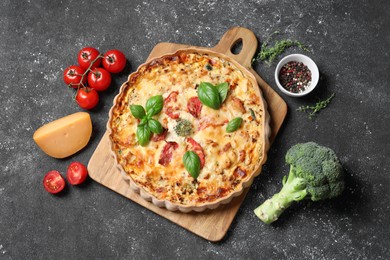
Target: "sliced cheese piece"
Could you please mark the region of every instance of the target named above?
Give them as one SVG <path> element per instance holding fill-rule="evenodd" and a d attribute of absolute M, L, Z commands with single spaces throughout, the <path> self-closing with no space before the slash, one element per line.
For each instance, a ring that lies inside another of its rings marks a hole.
<path fill-rule="evenodd" d="M 55 158 L 64 158 L 76 153 L 87 145 L 90 139 L 92 132 L 92 122 L 89 114 L 85 112 L 77 112 L 46 124 L 41 127 L 34 133 L 33 138 L 36 143 L 46 154 Z"/>

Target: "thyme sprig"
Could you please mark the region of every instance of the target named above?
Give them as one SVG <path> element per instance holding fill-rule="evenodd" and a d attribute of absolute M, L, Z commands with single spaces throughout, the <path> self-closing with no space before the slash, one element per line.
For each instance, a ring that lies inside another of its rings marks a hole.
<path fill-rule="evenodd" d="M 275 35 L 279 33 L 279 31 L 275 31 L 262 43 L 260 51 L 252 60 L 252 63 L 256 61 L 264 61 L 266 64 L 270 65 L 270 63 L 274 61 L 277 57 L 285 51 L 285 49 L 294 46 L 298 47 L 305 51 L 309 51 L 310 50 L 306 47 L 300 42 L 299 41 L 285 40 L 276 41 L 275 45 L 273 47 L 269 47 L 268 45 L 271 38 Z"/>
<path fill-rule="evenodd" d="M 302 106 L 298 107 L 297 111 L 302 112 L 309 112 L 310 110 L 309 116 L 308 114 L 309 119 L 313 119 L 316 114 L 321 110 L 327 107 L 330 103 L 333 98 L 334 98 L 335 94 L 334 92 L 332 95 L 325 100 L 320 100 L 313 106 L 305 105 L 307 106 Z"/>

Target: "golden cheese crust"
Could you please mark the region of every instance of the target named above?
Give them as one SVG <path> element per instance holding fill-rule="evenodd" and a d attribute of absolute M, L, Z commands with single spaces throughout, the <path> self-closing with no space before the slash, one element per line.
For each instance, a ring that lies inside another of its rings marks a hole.
<path fill-rule="evenodd" d="M 183 51 L 175 54 L 156 59 L 140 67 L 136 73 L 132 74 L 119 95 L 111 111 L 109 126 L 113 152 L 124 171 L 137 185 L 159 200 L 165 200 L 175 204 L 189 206 L 200 206 L 227 197 L 235 191 L 259 169 L 264 155 L 264 105 L 257 86 L 236 66 L 224 58 L 206 53 L 189 52 Z M 153 136 L 149 144 L 141 147 L 137 142 L 136 131 L 139 121 L 131 114 L 130 105 L 138 104 L 144 106 L 148 98 L 157 95 L 163 95 L 164 105 L 162 112 L 154 117 L 165 129 L 163 134 Z M 209 82 L 215 85 L 225 82 L 229 84 L 228 96 L 218 111 L 204 106 L 194 108 L 189 100 L 197 98 L 197 88 L 201 82 Z M 183 165 L 182 159 L 185 151 L 199 149 L 204 155 L 204 165 L 197 179 L 192 178 Z M 173 129 L 179 119 L 185 119 L 192 123 L 193 129 L 189 137 L 179 137 Z M 244 121 L 239 129 L 231 133 L 226 133 L 226 124 L 235 117 L 241 117 Z"/>

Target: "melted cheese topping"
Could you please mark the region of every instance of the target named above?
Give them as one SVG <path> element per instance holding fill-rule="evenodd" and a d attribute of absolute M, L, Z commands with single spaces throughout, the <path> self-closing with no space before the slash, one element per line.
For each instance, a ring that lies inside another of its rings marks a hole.
<path fill-rule="evenodd" d="M 173 56 L 167 56 L 153 61 L 139 68 L 138 72 L 132 74 L 127 84 L 119 95 L 111 112 L 112 114 L 109 124 L 111 131 L 110 136 L 118 161 L 128 175 L 142 188 L 158 199 L 167 200 L 178 205 L 200 206 L 228 196 L 234 191 L 257 170 L 263 157 L 264 135 L 262 121 L 264 115 L 262 99 L 258 95 L 249 79 L 232 63 L 221 58 L 204 54 L 181 52 Z M 176 101 L 165 104 L 162 112 L 154 117 L 168 130 L 165 140 L 152 141 L 144 148 L 137 143 L 136 132 L 138 120 L 132 116 L 129 106 L 135 104 L 145 105 L 148 98 L 157 95 L 161 95 L 166 99 L 171 93 L 177 91 Z M 192 122 L 193 132 L 191 136 L 203 149 L 205 156 L 205 163 L 196 181 L 185 169 L 182 160 L 183 154 L 191 148 L 185 137 L 178 136 L 173 129 L 177 122 L 166 113 L 169 108 L 181 118 Z M 224 82 L 228 82 L 230 87 L 228 96 L 219 110 L 215 110 L 203 105 L 199 117 L 195 118 L 187 109 L 187 103 L 190 98 L 197 96 L 197 88 L 201 82 L 209 82 L 215 85 Z M 166 166 L 159 164 L 159 160 L 163 149 L 167 142 L 175 142 L 179 145 L 173 150 L 170 162 Z M 228 134 L 225 129 L 228 121 L 236 117 L 240 117 L 244 120 L 242 126 L 236 131 Z M 252 118 L 251 109 L 257 118 Z"/>

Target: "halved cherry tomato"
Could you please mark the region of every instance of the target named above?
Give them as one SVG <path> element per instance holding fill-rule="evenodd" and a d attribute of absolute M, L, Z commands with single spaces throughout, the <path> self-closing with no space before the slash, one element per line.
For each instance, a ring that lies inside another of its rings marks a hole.
<path fill-rule="evenodd" d="M 66 177 L 68 181 L 71 185 L 77 185 L 82 183 L 86 180 L 88 173 L 86 166 L 79 162 L 72 162 L 68 167 L 66 175 Z"/>
<path fill-rule="evenodd" d="M 85 72 L 85 70 L 78 66 L 74 65 L 69 67 L 64 70 L 63 77 L 65 84 L 77 89 L 80 84 L 80 83 L 85 84 L 87 79 L 88 78 L 84 77 L 82 83 L 81 81 L 82 77 Z"/>
<path fill-rule="evenodd" d="M 106 70 L 102 68 L 96 68 L 89 72 L 88 77 L 88 85 L 98 91 L 102 91 L 107 89 L 110 86 L 111 82 L 111 74 Z"/>
<path fill-rule="evenodd" d="M 100 52 L 96 49 L 92 47 L 86 47 L 82 49 L 81 49 L 78 54 L 78 62 L 81 68 L 87 70 L 92 62 L 96 59 L 97 59 L 93 64 L 91 67 L 91 69 L 96 68 L 94 67 L 99 67 L 101 63 L 101 58 L 98 58 L 100 54 Z"/>
<path fill-rule="evenodd" d="M 118 73 L 122 71 L 125 68 L 126 64 L 126 58 L 124 54 L 120 51 L 115 49 L 114 50 L 110 50 L 105 53 L 103 59 L 102 63 L 104 68 L 111 73 Z"/>
<path fill-rule="evenodd" d="M 164 147 L 160 156 L 159 160 L 159 164 L 164 165 L 162 166 L 166 166 L 170 163 L 173 153 L 173 151 L 177 149 L 180 146 L 175 142 L 167 142 Z"/>
<path fill-rule="evenodd" d="M 189 144 L 189 150 L 193 151 L 199 156 L 201 164 L 201 168 L 203 168 L 205 163 L 205 155 L 203 149 L 198 142 L 196 142 L 193 138 L 189 137 L 187 137 L 186 140 Z"/>
<path fill-rule="evenodd" d="M 198 97 L 197 96 L 193 96 L 195 97 L 192 97 L 188 100 L 187 107 L 189 113 L 196 118 L 198 118 L 200 116 L 202 108 L 202 104 Z"/>
<path fill-rule="evenodd" d="M 154 134 L 152 138 L 150 139 L 154 142 L 156 142 L 160 141 L 165 140 L 166 137 L 168 133 L 168 129 L 164 128 L 162 133 L 160 134 Z"/>
<path fill-rule="evenodd" d="M 43 181 L 44 188 L 45 188 L 47 192 L 54 194 L 61 192 L 64 189 L 65 185 L 65 181 L 61 174 L 57 171 L 53 170 L 45 174 Z"/>
<path fill-rule="evenodd" d="M 178 119 L 180 115 L 179 112 L 174 112 L 179 109 L 179 105 L 175 102 L 177 102 L 177 97 L 179 93 L 178 91 L 172 91 L 164 101 L 164 113 L 173 119 Z"/>
<path fill-rule="evenodd" d="M 96 90 L 86 87 L 87 88 L 82 88 L 78 89 L 76 96 L 76 101 L 81 108 L 86 109 L 91 109 L 95 107 L 98 104 L 99 100 L 99 96 Z"/>

